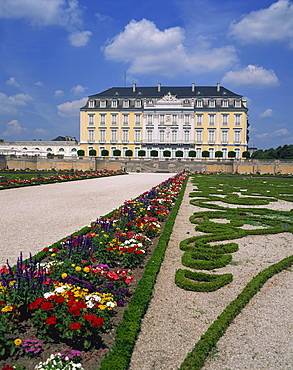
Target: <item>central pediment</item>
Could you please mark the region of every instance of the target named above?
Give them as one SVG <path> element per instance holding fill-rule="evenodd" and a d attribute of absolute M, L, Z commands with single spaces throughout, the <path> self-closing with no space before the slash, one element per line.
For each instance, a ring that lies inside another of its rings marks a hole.
<path fill-rule="evenodd" d="M 169 91 L 164 97 L 156 102 L 156 105 L 163 106 L 169 106 L 167 107 L 174 106 L 181 106 L 181 104 L 182 104 L 180 100 L 176 98 L 176 96 L 171 94 Z"/>

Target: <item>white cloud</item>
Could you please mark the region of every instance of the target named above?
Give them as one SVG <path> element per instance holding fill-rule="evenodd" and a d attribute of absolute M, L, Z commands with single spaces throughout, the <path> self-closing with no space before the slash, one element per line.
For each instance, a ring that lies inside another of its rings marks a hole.
<path fill-rule="evenodd" d="M 104 22 L 104 21 L 106 22 L 113 21 L 113 20 L 110 16 L 101 14 L 99 13 L 95 13 L 95 17 L 97 17 L 99 21 Z"/>
<path fill-rule="evenodd" d="M 0 92 L 0 112 L 4 114 L 17 114 L 19 113 L 17 109 L 18 106 L 26 106 L 28 102 L 32 101 L 33 99 L 30 95 L 26 94 L 17 94 L 12 96 L 8 96 L 5 94 Z"/>
<path fill-rule="evenodd" d="M 42 87 L 40 86 L 43 86 L 43 83 L 40 81 L 38 81 L 34 83 L 34 85 Z"/>
<path fill-rule="evenodd" d="M 9 78 L 6 82 L 7 85 L 10 85 L 16 87 L 20 87 L 20 85 L 19 85 L 14 77 Z"/>
<path fill-rule="evenodd" d="M 64 91 L 62 90 L 55 90 L 54 95 L 54 97 L 60 97 L 64 96 Z"/>
<path fill-rule="evenodd" d="M 268 109 L 266 110 L 262 113 L 260 115 L 261 118 L 269 117 L 272 116 L 273 112 L 273 111 L 272 109 Z"/>
<path fill-rule="evenodd" d="M 124 31 L 117 35 L 104 49 L 105 56 L 107 59 L 119 62 L 129 63 L 130 65 L 128 72 L 133 74 L 137 73 L 140 74 L 161 73 L 162 75 L 173 76 L 183 72 L 187 72 L 195 74 L 213 71 L 217 71 L 229 67 L 237 60 L 236 51 L 233 46 L 228 46 L 220 48 L 209 49 L 200 42 L 193 48 L 196 52 L 191 52 L 186 49 L 184 45 L 185 37 L 184 30 L 179 27 L 173 27 L 160 31 L 153 22 L 143 19 L 140 21 L 133 20 L 125 27 Z"/>
<path fill-rule="evenodd" d="M 57 106 L 58 112 L 59 115 L 63 117 L 79 116 L 79 109 L 84 106 L 87 101 L 87 98 L 82 98 L 82 99 L 64 103 Z"/>
<path fill-rule="evenodd" d="M 71 92 L 75 94 L 83 94 L 84 92 L 84 91 L 88 88 L 81 85 L 77 85 L 71 89 Z"/>
<path fill-rule="evenodd" d="M 266 9 L 261 9 L 257 11 L 253 11 L 245 16 L 238 22 L 235 21 L 230 24 L 230 35 L 244 43 L 277 41 L 287 41 L 292 48 L 293 46 L 293 3 L 288 0 L 279 0 Z"/>
<path fill-rule="evenodd" d="M 261 139 L 269 138 L 273 138 L 277 136 L 279 137 L 284 136 L 288 136 L 290 134 L 288 130 L 286 129 L 281 129 L 274 131 L 270 133 L 266 133 L 255 135 L 256 138 Z"/>
<path fill-rule="evenodd" d="M 38 128 L 34 130 L 34 133 L 41 134 L 47 134 L 48 132 L 48 131 L 42 128 Z"/>
<path fill-rule="evenodd" d="M 16 120 L 11 120 L 6 126 L 6 132 L 5 130 L 2 134 L 3 137 L 11 136 L 20 135 L 22 132 L 27 130 L 27 128 L 21 127 L 20 123 Z"/>
<path fill-rule="evenodd" d="M 71 45 L 77 47 L 79 47 L 87 45 L 89 41 L 89 39 L 92 35 L 92 32 L 88 31 L 77 31 L 70 34 L 68 38 Z"/>
<path fill-rule="evenodd" d="M 41 26 L 56 25 L 68 27 L 80 26 L 82 22 L 81 17 L 81 11 L 78 5 L 78 0 L 1 0 L 0 5 L 0 18 L 21 19 L 26 19 L 32 24 Z"/>
<path fill-rule="evenodd" d="M 273 70 L 267 70 L 262 67 L 252 65 L 248 65 L 247 67 L 237 71 L 230 71 L 225 74 L 222 80 L 222 83 L 234 85 L 247 85 L 256 87 L 260 87 L 275 86 L 279 85 L 279 81 L 278 78 Z"/>

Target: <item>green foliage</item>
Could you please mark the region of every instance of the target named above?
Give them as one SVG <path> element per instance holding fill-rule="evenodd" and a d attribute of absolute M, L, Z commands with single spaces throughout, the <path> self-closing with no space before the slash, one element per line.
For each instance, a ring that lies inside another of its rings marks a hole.
<path fill-rule="evenodd" d="M 139 150 L 138 153 L 139 158 L 140 157 L 144 157 L 146 154 L 145 150 Z"/>
<path fill-rule="evenodd" d="M 290 145 L 286 145 L 277 147 L 276 149 L 272 148 L 263 150 L 261 149 L 256 151 L 252 154 L 252 158 L 255 159 L 292 159 L 293 157 L 293 146 L 291 143 Z"/>
<path fill-rule="evenodd" d="M 181 150 L 177 150 L 175 153 L 175 157 L 178 158 L 182 158 L 183 156 L 183 151 Z"/>
<path fill-rule="evenodd" d="M 101 152 L 101 156 L 106 156 L 104 157 L 109 156 L 109 151 L 107 149 L 103 149 Z"/>
<path fill-rule="evenodd" d="M 206 150 L 202 151 L 202 157 L 204 158 L 208 158 L 210 156 L 210 152 Z"/>
<path fill-rule="evenodd" d="M 192 158 L 195 158 L 196 156 L 196 151 L 192 150 L 190 152 L 189 150 L 188 156 Z"/>
<path fill-rule="evenodd" d="M 89 156 L 96 156 L 96 152 L 97 153 L 95 149 L 90 149 L 89 152 Z"/>
<path fill-rule="evenodd" d="M 223 152 L 220 150 L 215 152 L 215 157 L 218 158 L 222 158 L 223 156 Z"/>
<path fill-rule="evenodd" d="M 117 149 L 113 150 L 113 156 L 119 157 L 120 155 L 121 157 L 121 150 Z"/>
<path fill-rule="evenodd" d="M 171 157 L 171 151 L 169 150 L 164 150 L 163 152 L 163 156 L 166 157 Z"/>
<path fill-rule="evenodd" d="M 78 156 L 83 157 L 85 155 L 85 151 L 83 149 L 79 149 L 77 152 L 77 154 Z"/>
<path fill-rule="evenodd" d="M 134 156 L 133 155 L 133 151 L 129 149 L 125 151 L 125 156 L 130 157 Z"/>
<path fill-rule="evenodd" d="M 158 157 L 158 151 L 156 150 L 151 150 L 150 154 L 152 158 L 153 157 Z"/>
<path fill-rule="evenodd" d="M 242 156 L 242 157 L 247 159 L 251 157 L 249 156 L 251 156 L 249 151 L 243 151 Z"/>
<path fill-rule="evenodd" d="M 236 156 L 236 152 L 234 151 L 229 151 L 228 154 L 228 158 L 235 158 Z"/>

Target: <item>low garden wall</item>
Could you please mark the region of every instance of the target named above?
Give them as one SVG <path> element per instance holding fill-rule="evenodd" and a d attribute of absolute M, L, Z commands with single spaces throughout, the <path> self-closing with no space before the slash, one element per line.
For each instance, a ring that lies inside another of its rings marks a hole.
<path fill-rule="evenodd" d="M 128 172 L 163 172 L 178 173 L 183 171 L 198 172 L 213 172 L 250 174 L 293 174 L 293 160 L 284 161 L 272 160 L 250 160 L 245 159 L 237 160 L 213 160 L 207 159 L 203 160 L 189 159 L 169 159 L 145 158 L 141 159 L 127 158 L 116 158 L 86 157 L 72 157 L 56 158 L 30 157 L 4 156 L 0 156 L 0 168 L 42 170 L 54 169 L 59 170 L 95 170 L 95 171 L 104 169 L 109 170 L 117 170 L 122 169 Z"/>

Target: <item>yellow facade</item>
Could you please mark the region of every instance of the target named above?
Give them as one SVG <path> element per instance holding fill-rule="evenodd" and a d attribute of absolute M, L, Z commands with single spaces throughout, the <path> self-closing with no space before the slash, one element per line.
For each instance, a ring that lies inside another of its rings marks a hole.
<path fill-rule="evenodd" d="M 121 151 L 118 156 L 125 157 L 128 149 L 132 151 L 132 156 L 137 157 L 139 150 L 144 150 L 146 157 L 152 157 L 151 151 L 158 151 L 158 157 L 165 157 L 165 152 L 169 151 L 171 157 L 176 157 L 178 151 L 182 151 L 184 157 L 188 157 L 191 151 L 196 151 L 196 159 L 202 159 L 202 151 L 209 151 L 209 158 L 215 158 L 220 150 L 223 154 L 223 158 L 227 158 L 229 152 L 234 151 L 237 159 L 241 157 L 243 152 L 247 150 L 247 112 L 246 103 L 241 97 L 218 85 L 214 87 L 194 87 L 189 91 L 187 87 L 162 87 L 158 85 L 158 88 L 113 88 L 99 94 L 90 96 L 86 106 L 80 109 L 80 147 L 88 156 L 91 149 L 95 150 L 97 156 L 101 156 L 103 150 L 107 150 L 110 157 L 117 155 L 117 150 Z"/>

